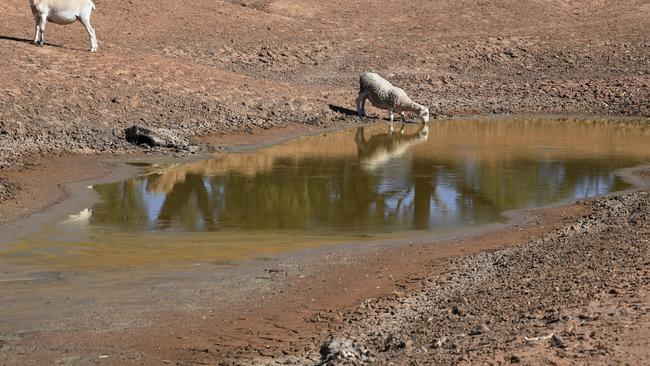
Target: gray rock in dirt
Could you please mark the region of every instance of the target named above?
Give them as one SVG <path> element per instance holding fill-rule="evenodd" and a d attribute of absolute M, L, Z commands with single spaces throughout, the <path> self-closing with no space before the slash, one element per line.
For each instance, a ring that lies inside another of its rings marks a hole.
<path fill-rule="evenodd" d="M 565 348 L 567 347 L 566 343 L 559 335 L 555 334 L 554 334 L 551 339 L 551 342 L 553 346 L 564 349 Z"/>
<path fill-rule="evenodd" d="M 514 364 L 519 363 L 520 363 L 520 358 L 518 356 L 514 355 L 513 354 L 510 358 L 510 363 Z"/>
<path fill-rule="evenodd" d="M 470 336 L 473 336 L 483 334 L 489 331 L 490 330 L 488 326 L 485 324 L 480 324 L 473 328 L 469 333 Z"/>
<path fill-rule="evenodd" d="M 187 140 L 178 136 L 172 130 L 160 129 L 153 130 L 134 125 L 124 130 L 125 139 L 132 144 L 141 145 L 146 145 L 152 147 L 161 147 L 181 149 L 187 149 L 190 145 Z"/>
<path fill-rule="evenodd" d="M 352 339 L 340 337 L 336 337 L 331 339 L 322 346 L 320 352 L 322 361 L 320 365 L 339 365 L 343 364 L 356 365 L 372 363 L 372 358 L 368 349 L 360 345 Z"/>
<path fill-rule="evenodd" d="M 447 339 L 446 337 L 443 337 L 439 338 L 435 338 L 432 340 L 431 347 L 435 349 L 437 348 L 441 348 L 446 341 Z"/>

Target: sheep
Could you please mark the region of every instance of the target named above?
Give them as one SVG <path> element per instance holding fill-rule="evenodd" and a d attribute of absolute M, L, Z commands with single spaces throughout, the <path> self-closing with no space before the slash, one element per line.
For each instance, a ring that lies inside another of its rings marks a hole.
<path fill-rule="evenodd" d="M 382 109 L 389 110 L 389 119 L 392 124 L 395 111 L 401 114 L 402 121 L 406 122 L 404 112 L 414 112 L 423 123 L 429 122 L 429 110 L 427 107 L 412 101 L 402 89 L 394 86 L 388 81 L 376 73 L 366 72 L 360 76 L 359 85 L 360 83 L 359 93 L 356 101 L 357 113 L 360 117 L 365 115 L 365 103 L 366 99 L 370 100 L 371 104 L 378 108 Z"/>
<path fill-rule="evenodd" d="M 36 22 L 36 29 L 34 43 L 39 46 L 45 45 L 44 34 L 47 21 L 57 24 L 64 25 L 73 23 L 78 20 L 84 25 L 90 37 L 91 43 L 90 52 L 97 52 L 98 46 L 95 32 L 90 22 L 90 15 L 95 6 L 92 0 L 30 0 L 30 6 Z"/>

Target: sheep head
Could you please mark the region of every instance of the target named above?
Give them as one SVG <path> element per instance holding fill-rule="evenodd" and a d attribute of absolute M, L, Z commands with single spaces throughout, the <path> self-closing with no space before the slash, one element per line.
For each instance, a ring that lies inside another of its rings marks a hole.
<path fill-rule="evenodd" d="M 418 116 L 420 120 L 424 123 L 430 122 L 429 121 L 430 117 L 429 108 L 425 106 L 420 106 L 418 110 Z"/>

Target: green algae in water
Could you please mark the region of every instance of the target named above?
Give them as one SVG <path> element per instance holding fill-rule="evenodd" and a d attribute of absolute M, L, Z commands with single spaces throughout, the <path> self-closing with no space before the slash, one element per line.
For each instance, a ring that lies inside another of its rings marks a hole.
<path fill-rule="evenodd" d="M 299 138 L 279 145 L 253 152 L 215 155 L 213 159 L 185 164 L 151 167 L 149 173 L 126 181 L 93 186 L 101 201 L 34 240 L 23 243 L 15 253 L 36 253 L 36 247 L 55 246 L 65 248 L 70 255 L 110 266 L 110 256 L 120 256 L 134 265 L 159 261 L 194 260 L 216 261 L 250 257 L 344 241 L 398 236 L 504 221 L 503 211 L 543 206 L 562 201 L 585 198 L 630 188 L 615 172 L 620 169 L 646 163 L 650 156 L 650 128 L 644 123 L 600 120 L 528 118 L 432 121 L 427 128 L 415 123 L 392 133 L 382 124 L 325 135 Z"/>

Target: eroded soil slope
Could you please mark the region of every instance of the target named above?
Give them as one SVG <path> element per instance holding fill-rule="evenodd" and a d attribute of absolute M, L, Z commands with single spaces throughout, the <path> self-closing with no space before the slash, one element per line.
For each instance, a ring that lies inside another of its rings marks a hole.
<path fill-rule="evenodd" d="M 358 73 L 375 69 L 406 89 L 411 95 L 442 115 L 524 112 L 648 115 L 650 48 L 647 32 L 650 21 L 650 5 L 645 1 L 480 1 L 357 1 L 275 0 L 261 1 L 163 0 L 155 2 L 97 0 L 93 19 L 100 43 L 99 54 L 87 53 L 88 38 L 80 24 L 63 27 L 51 24 L 47 28 L 47 47 L 38 48 L 29 44 L 33 30 L 32 14 L 23 0 L 6 0 L 0 7 L 0 169 L 22 162 L 26 156 L 62 153 L 121 152 L 133 148 L 124 142 L 122 129 L 133 124 L 171 129 L 183 137 L 269 128 L 293 122 L 317 125 L 354 118 L 330 109 L 329 105 L 353 109 Z"/>

